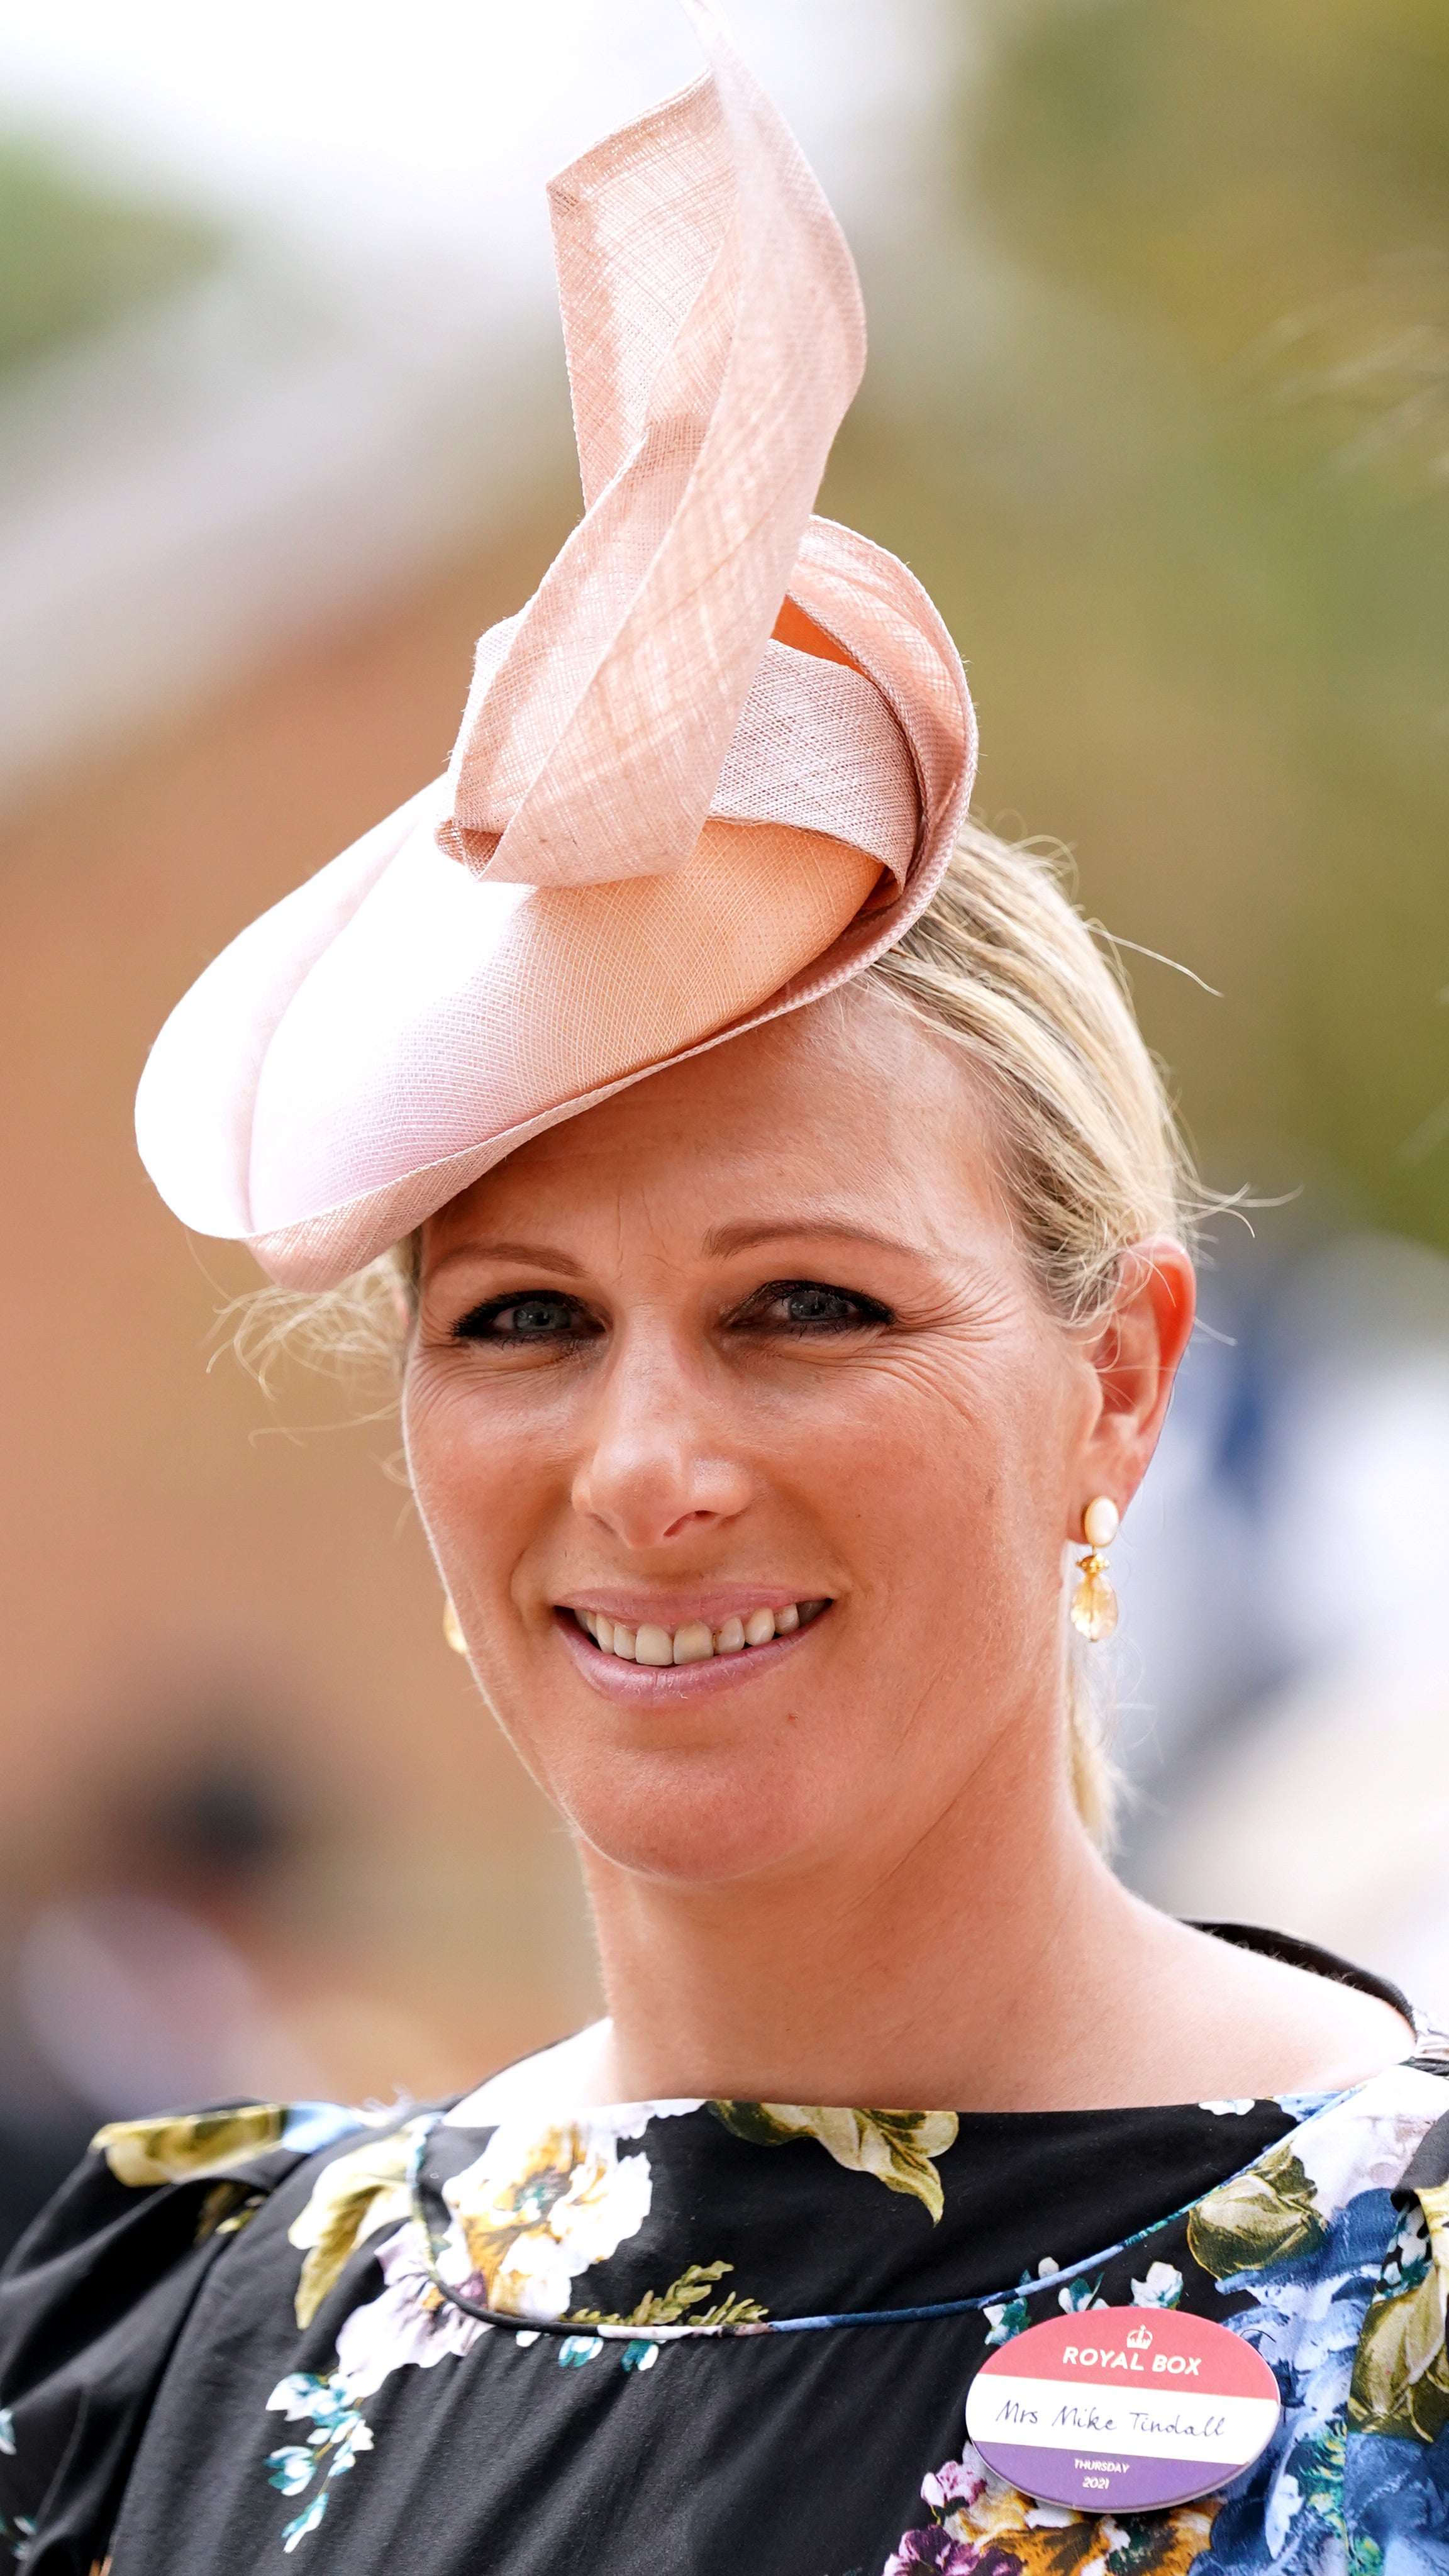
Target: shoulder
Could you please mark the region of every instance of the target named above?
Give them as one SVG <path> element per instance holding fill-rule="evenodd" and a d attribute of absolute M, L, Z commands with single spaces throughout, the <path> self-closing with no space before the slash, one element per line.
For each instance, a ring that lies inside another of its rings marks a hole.
<path fill-rule="evenodd" d="M 1381 2072 L 1422 2059 L 1434 2036 L 1408 1999 L 1383 1978 L 1308 1941 L 1244 1922 L 1181 1924 L 1158 1918 L 1184 1974 L 1180 1997 L 1187 2007 L 1172 2024 L 1165 2044 L 1175 2055 L 1171 2071 L 1185 2091 L 1266 2096 L 1355 2089 Z"/>
<path fill-rule="evenodd" d="M 42 2522 L 73 2543 L 75 2565 L 101 2557 L 125 2475 L 168 2357 L 207 2275 L 281 2186 L 312 2163 L 321 2177 L 350 2148 L 381 2146 L 377 2119 L 337 2104 L 249 2104 L 112 2124 L 100 2130 L 86 2159 L 17 2245 L 0 2277 L 0 2540 L 29 2549 Z"/>

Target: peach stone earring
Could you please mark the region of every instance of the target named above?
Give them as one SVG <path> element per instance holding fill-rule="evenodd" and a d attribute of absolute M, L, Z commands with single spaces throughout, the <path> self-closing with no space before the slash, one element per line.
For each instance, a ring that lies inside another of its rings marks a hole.
<path fill-rule="evenodd" d="M 456 1653 L 466 1656 L 468 1650 L 465 1638 L 450 1596 L 445 1595 L 442 1621 L 443 1633 L 448 1646 Z"/>
<path fill-rule="evenodd" d="M 1102 1495 L 1089 1502 L 1083 1516 L 1083 1531 L 1089 1550 L 1078 1562 L 1080 1580 L 1072 1598 L 1070 1614 L 1074 1627 L 1091 1642 L 1099 1642 L 1112 1634 L 1118 1622 L 1118 1603 L 1107 1575 L 1105 1550 L 1112 1544 L 1120 1525 L 1120 1514 L 1113 1500 Z"/>

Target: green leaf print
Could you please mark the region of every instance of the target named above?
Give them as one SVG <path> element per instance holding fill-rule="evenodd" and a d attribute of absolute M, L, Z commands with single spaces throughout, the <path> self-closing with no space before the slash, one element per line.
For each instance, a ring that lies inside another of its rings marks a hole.
<path fill-rule="evenodd" d="M 1444 2292 L 1436 2271 L 1430 2267 L 1414 2284 L 1396 2294 L 1377 2297 L 1370 2309 L 1357 2347 L 1348 2406 L 1349 2420 L 1356 2430 L 1412 2438 L 1432 2444 L 1449 2423 L 1449 2359 L 1446 2355 Z"/>
<path fill-rule="evenodd" d="M 282 2138 L 287 2116 L 283 2105 L 257 2104 L 233 2109 L 114 2122 L 100 2128 L 91 2145 L 103 2154 L 115 2179 L 128 2186 L 141 2188 L 192 2181 L 222 2174 L 276 2146 Z"/>
<path fill-rule="evenodd" d="M 733 2134 L 759 2144 L 782 2145 L 801 2137 L 814 2137 L 843 2168 L 872 2175 L 890 2190 L 918 2198 L 938 2223 L 943 2211 L 943 2187 L 933 2159 L 955 2143 L 959 2124 L 955 2112 L 909 2112 L 714 2100 L 708 2106 Z"/>
<path fill-rule="evenodd" d="M 1314 2512 L 1341 2541 L 1348 2538 L 1343 2502 L 1343 2487 L 1346 2453 L 1346 2431 L 1341 2421 L 1321 2427 L 1298 2457 L 1295 2469 L 1304 2507 Z"/>
<path fill-rule="evenodd" d="M 415 2122 L 400 2131 L 374 2138 L 323 2167 L 305 2206 L 289 2231 L 289 2243 L 306 2251 L 294 2303 L 298 2326 L 305 2328 L 341 2274 L 357 2245 L 369 2234 L 410 2214 L 408 2175 Z"/>
<path fill-rule="evenodd" d="M 1195 2258 L 1209 2274 L 1220 2281 L 1313 2252 L 1325 2241 L 1327 2231 L 1317 2208 L 1314 2187 L 1298 2158 L 1287 2151 L 1286 2143 L 1262 2158 L 1253 2168 L 1201 2199 L 1188 2221 L 1188 2242 Z"/>
<path fill-rule="evenodd" d="M 570 2312 L 566 2322 L 591 2325 L 662 2325 L 686 2322 L 700 2326 L 721 2326 L 766 2320 L 769 2311 L 757 2302 L 732 2295 L 712 2306 L 703 2306 L 715 2285 L 734 2268 L 729 2262 L 717 2261 L 708 2265 L 692 2264 L 662 2293 L 647 2292 L 632 2311 L 622 2314 L 579 2309 Z"/>

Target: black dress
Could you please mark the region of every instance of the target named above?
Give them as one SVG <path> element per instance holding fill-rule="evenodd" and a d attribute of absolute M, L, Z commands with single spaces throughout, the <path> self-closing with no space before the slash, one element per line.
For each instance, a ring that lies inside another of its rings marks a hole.
<path fill-rule="evenodd" d="M 1416 2058 L 1344 2094 L 1112 2111 L 961 2116 L 716 2102 L 633 2105 L 535 2124 L 480 2125 L 469 2103 L 367 2116 L 326 2106 L 251 2106 L 113 2127 L 13 2256 L 0 2297 L 0 2539 L 32 2576 L 248 2576 L 294 2564 L 319 2576 L 888 2576 L 919 2567 L 977 2576 L 1183 2576 L 1192 2563 L 1280 2576 L 1449 2576 L 1449 2063 L 1427 2038 Z M 1037 2505 L 988 2470 L 964 2437 L 965 2390 L 986 2353 L 1043 2316 L 1129 2303 L 1194 2311 L 1249 2339 L 1277 2374 L 1284 2416 L 1268 2453 L 1220 2495 L 1162 2512 L 1097 2516 Z"/>

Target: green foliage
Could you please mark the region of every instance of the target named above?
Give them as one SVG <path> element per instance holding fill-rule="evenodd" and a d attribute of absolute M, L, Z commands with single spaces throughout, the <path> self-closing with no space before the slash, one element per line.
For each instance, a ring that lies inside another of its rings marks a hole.
<path fill-rule="evenodd" d="M 1316 2194 L 1303 2165 L 1284 2145 L 1272 2150 L 1256 2164 L 1197 2203 L 1188 2222 L 1188 2241 L 1195 2260 L 1220 2283 L 1247 2272 L 1287 2263 L 1318 2250 L 1327 2232 L 1317 2207 Z"/>
<path fill-rule="evenodd" d="M 1079 0 L 1001 25 L 1003 51 L 970 182 L 1010 222 L 1014 237 L 1057 273 L 1067 271 L 1131 310 L 1152 309 L 1171 331 L 1216 360 L 1233 360 L 1247 340 L 1308 300 L 1334 294 L 1354 263 L 1420 243 L 1443 244 L 1449 205 L 1449 13 L 1422 0 Z"/>
<path fill-rule="evenodd" d="M 757 2302 L 731 2293 L 715 2304 L 708 2304 L 712 2287 L 735 2268 L 729 2262 L 719 2261 L 706 2265 L 691 2264 L 663 2293 L 647 2292 L 627 2316 L 584 2309 L 569 2312 L 570 2324 L 659 2326 L 686 2322 L 705 2328 L 765 2320 L 769 2312 Z"/>
<path fill-rule="evenodd" d="M 1182 960 L 1224 993 L 1220 1003 L 1146 965 L 1135 976 L 1148 1035 L 1179 1072 L 1185 1109 L 1218 1185 L 1324 1179 L 1317 1200 L 1448 1243 L 1449 1071 L 1449 616 L 1449 14 L 1429 0 L 997 0 L 957 115 L 959 232 L 925 242 L 915 297 L 876 297 L 878 363 L 839 449 L 824 504 L 903 552 L 934 591 L 971 660 L 985 747 L 977 802 L 987 818 L 1058 833 L 1077 849 L 1084 900 L 1124 936 Z"/>
<path fill-rule="evenodd" d="M 76 177 L 37 145 L 12 138 L 0 140 L 0 373 L 106 324 L 131 307 L 171 291 L 203 271 L 218 257 L 222 238 L 216 229 L 189 215 L 143 203 Z"/>

